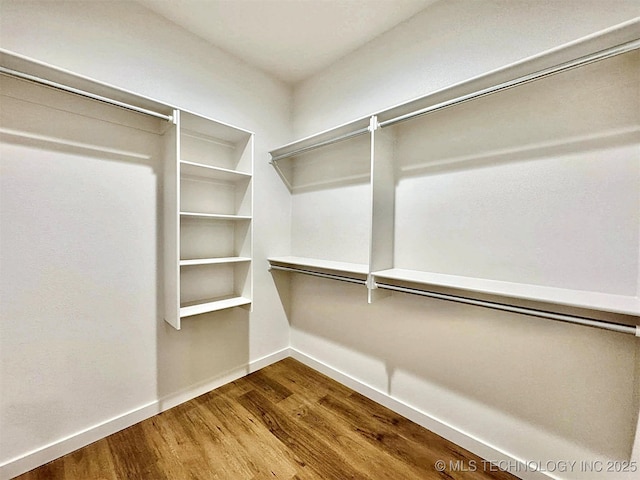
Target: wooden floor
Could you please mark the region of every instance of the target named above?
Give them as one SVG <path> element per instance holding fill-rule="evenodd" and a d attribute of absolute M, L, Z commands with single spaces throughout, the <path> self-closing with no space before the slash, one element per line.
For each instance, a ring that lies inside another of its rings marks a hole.
<path fill-rule="evenodd" d="M 230 479 L 234 480 L 283 479 L 343 480 L 348 479 L 516 479 L 512 475 L 484 466 L 480 458 L 294 360 L 289 358 L 87 446 L 17 478 L 21 480 L 94 479 L 143 480 Z M 445 461 L 444 472 L 436 471 L 437 460 Z"/>

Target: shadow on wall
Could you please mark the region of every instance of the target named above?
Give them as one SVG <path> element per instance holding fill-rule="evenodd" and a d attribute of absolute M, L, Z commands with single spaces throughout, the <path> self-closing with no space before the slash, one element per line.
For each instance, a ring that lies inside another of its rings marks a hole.
<path fill-rule="evenodd" d="M 291 327 L 291 304 L 292 306 L 291 298 L 292 280 L 292 276 L 285 272 L 269 269 L 271 275 L 287 319 L 288 319 Z"/>
<path fill-rule="evenodd" d="M 293 194 L 317 191 L 362 184 L 368 184 L 370 180 L 370 161 L 371 137 L 368 133 L 332 145 L 280 160 L 274 165 L 282 180 Z"/>
<path fill-rule="evenodd" d="M 379 389 L 386 382 L 386 393 L 441 418 L 451 416 L 453 425 L 461 412 L 447 411 L 447 397 L 455 397 L 481 404 L 493 410 L 596 452 L 615 458 L 629 458 L 638 414 L 637 349 L 635 339 L 626 335 L 428 298 L 396 293 L 368 306 L 364 287 L 297 274 L 292 278 L 290 320 L 292 328 L 292 346 L 304 345 L 304 352 L 356 378 L 370 378 L 371 372 L 361 370 L 372 362 L 384 365 L 384 369 L 375 373 Z M 363 359 L 363 365 L 341 363 L 341 358 L 353 362 L 354 357 Z M 322 356 L 331 351 L 331 357 Z"/>
<path fill-rule="evenodd" d="M 160 317 L 157 326 L 157 395 L 161 402 L 169 397 L 192 391 L 211 383 L 215 384 L 217 380 L 242 368 L 248 374 L 249 352 L 249 324 L 250 312 L 242 308 L 233 308 L 182 319 L 181 331 L 176 330 Z"/>

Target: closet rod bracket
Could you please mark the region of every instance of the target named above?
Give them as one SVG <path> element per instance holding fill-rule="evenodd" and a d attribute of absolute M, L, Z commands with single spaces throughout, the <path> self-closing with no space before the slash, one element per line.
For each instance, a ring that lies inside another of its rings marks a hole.
<path fill-rule="evenodd" d="M 311 270 L 275 265 L 271 265 L 268 272 L 278 271 L 282 271 L 296 273 L 324 278 L 362 285 L 367 285 L 367 280 L 349 277 L 341 275 L 337 275 L 326 273 L 318 272 Z"/>
<path fill-rule="evenodd" d="M 374 115 L 370 117 L 370 121 L 368 129 L 371 133 L 380 128 L 380 124 L 378 121 L 377 115 Z"/>

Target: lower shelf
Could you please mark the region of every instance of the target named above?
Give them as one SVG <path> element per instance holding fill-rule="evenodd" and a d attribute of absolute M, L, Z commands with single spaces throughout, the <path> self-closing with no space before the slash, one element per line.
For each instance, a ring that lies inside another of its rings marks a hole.
<path fill-rule="evenodd" d="M 640 301 L 639 297 L 618 295 L 598 292 L 567 289 L 509 282 L 444 274 L 394 268 L 388 270 L 372 272 L 376 282 L 383 283 L 387 280 L 416 283 L 429 286 L 430 285 L 470 292 L 475 292 L 535 301 L 539 301 L 568 306 L 635 316 L 640 315 Z"/>
<path fill-rule="evenodd" d="M 291 256 L 284 256 L 280 257 L 273 257 L 267 258 L 271 265 L 280 265 L 296 267 L 302 267 L 309 270 L 316 270 L 340 273 L 343 274 L 367 275 L 369 271 L 368 265 L 364 264 L 340 262 L 311 258 Z"/>
<path fill-rule="evenodd" d="M 250 262 L 252 258 L 248 257 L 217 257 L 215 258 L 186 259 L 180 260 L 179 264 L 182 268 L 182 266 L 208 265 L 219 264 L 233 263 Z"/>
<path fill-rule="evenodd" d="M 224 298 L 208 299 L 197 302 L 191 302 L 180 306 L 180 318 L 216 311 L 239 306 L 251 304 L 251 299 L 244 297 L 222 297 Z"/>

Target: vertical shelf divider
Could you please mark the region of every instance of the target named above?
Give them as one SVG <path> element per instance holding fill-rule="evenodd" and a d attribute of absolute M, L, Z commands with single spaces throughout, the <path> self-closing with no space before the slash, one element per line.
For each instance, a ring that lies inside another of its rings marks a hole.
<path fill-rule="evenodd" d="M 164 243 L 162 247 L 164 255 L 164 297 L 165 303 L 164 320 L 178 330 L 180 329 L 180 287 L 179 283 L 180 269 L 179 261 L 180 257 L 180 236 L 179 203 L 180 194 L 179 149 L 180 137 L 178 133 L 180 126 L 180 110 L 174 110 L 172 122 L 163 136 L 164 148 L 163 206 L 164 216 L 163 221 Z"/>
<path fill-rule="evenodd" d="M 371 225 L 369 263 L 369 273 L 367 282 L 368 292 L 368 304 L 390 295 L 389 290 L 381 290 L 376 287 L 372 273 L 378 271 L 393 268 L 394 258 L 395 173 L 393 157 L 394 143 L 394 133 L 392 128 L 384 130 L 379 127 L 377 116 L 372 116 L 370 125 L 371 137 Z"/>

